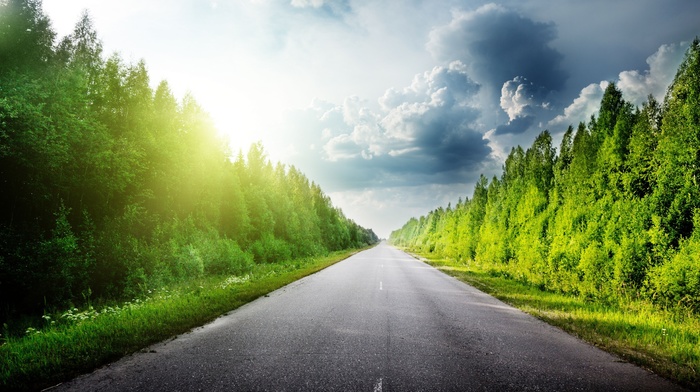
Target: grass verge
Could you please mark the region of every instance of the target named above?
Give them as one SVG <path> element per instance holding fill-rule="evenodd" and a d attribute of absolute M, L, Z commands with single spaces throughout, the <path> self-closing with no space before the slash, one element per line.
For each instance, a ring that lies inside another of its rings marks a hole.
<path fill-rule="evenodd" d="M 348 257 L 358 251 L 335 252 L 329 256 L 305 260 L 297 260 L 279 264 L 260 264 L 250 273 L 244 276 L 208 278 L 182 286 L 151 292 L 149 296 L 119 305 L 96 310 L 91 307 L 82 310 L 72 309 L 61 314 L 44 316 L 46 327 L 41 329 L 30 329 L 23 338 L 8 338 L 0 348 L 0 390 L 40 390 L 91 370 L 148 346 L 206 323 L 229 311 L 301 278 L 314 273 Z"/>
<path fill-rule="evenodd" d="M 693 390 L 700 390 L 700 319 L 695 315 L 660 309 L 642 300 L 630 299 L 624 303 L 604 304 L 589 301 L 579 297 L 543 291 L 538 288 L 503 276 L 494 271 L 485 270 L 476 265 L 467 265 L 425 254 L 413 254 L 430 265 L 540 319 L 620 357 L 630 362 L 637 364 Z"/>

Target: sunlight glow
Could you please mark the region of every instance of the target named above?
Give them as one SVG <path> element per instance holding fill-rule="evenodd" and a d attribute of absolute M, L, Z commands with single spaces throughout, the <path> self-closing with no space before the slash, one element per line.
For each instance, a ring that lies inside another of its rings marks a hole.
<path fill-rule="evenodd" d="M 306 106 L 312 98 L 306 96 L 304 88 L 299 88 L 298 83 L 288 76 L 273 72 L 265 65 L 255 61 L 239 62 L 226 60 L 221 63 L 234 64 L 228 73 L 218 72 L 218 75 L 227 75 L 220 79 L 204 77 L 198 84 L 199 88 L 193 91 L 196 98 L 210 114 L 219 132 L 229 139 L 234 154 L 239 149 L 246 151 L 253 142 L 262 141 L 265 146 L 275 144 L 274 130 L 278 129 L 285 111 Z"/>

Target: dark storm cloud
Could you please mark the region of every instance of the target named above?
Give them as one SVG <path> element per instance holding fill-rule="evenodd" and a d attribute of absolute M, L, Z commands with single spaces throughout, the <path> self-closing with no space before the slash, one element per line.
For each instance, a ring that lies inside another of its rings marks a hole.
<path fill-rule="evenodd" d="M 399 163 L 403 170 L 416 173 L 433 174 L 436 178 L 444 174 L 478 170 L 480 162 L 489 156 L 491 151 L 481 133 L 474 130 L 474 124 L 480 115 L 480 111 L 473 106 L 475 94 L 479 91 L 479 86 L 467 74 L 463 64 L 455 62 L 446 67 L 436 67 L 431 71 L 416 76 L 410 86 L 400 91 L 390 90 L 379 101 L 386 113 L 380 123 L 386 134 L 391 137 L 393 149 L 388 154 L 392 160 Z M 451 181 L 458 182 L 462 179 L 458 176 L 453 176 Z"/>
<path fill-rule="evenodd" d="M 555 27 L 552 23 L 543 23 L 534 21 L 516 12 L 494 4 L 488 4 L 472 12 L 462 12 L 454 14 L 450 24 L 433 29 L 427 46 L 434 56 L 443 61 L 459 60 L 467 65 L 476 80 L 494 89 L 500 88 L 503 83 L 517 76 L 521 76 L 549 91 L 562 89 L 568 75 L 561 67 L 563 55 L 549 45 L 558 36 Z"/>
<path fill-rule="evenodd" d="M 474 170 L 476 164 L 489 155 L 490 151 L 482 134 L 474 130 L 470 123 L 478 114 L 476 110 L 468 108 L 452 106 L 453 107 L 438 107 L 432 108 L 418 116 L 408 112 L 400 113 L 402 124 L 390 124 L 394 126 L 415 129 L 414 138 L 406 144 L 406 152 L 394 154 L 392 159 L 400 163 L 404 169 L 414 172 L 435 173 L 452 172 L 456 170 Z"/>
<path fill-rule="evenodd" d="M 297 165 L 333 189 L 358 187 L 397 186 L 438 183 L 447 184 L 472 181 L 482 168 L 483 162 L 489 158 L 491 150 L 482 134 L 475 130 L 474 124 L 481 115 L 474 100 L 480 88 L 467 74 L 464 65 L 454 61 L 449 66 L 439 67 L 415 76 L 410 86 L 399 89 L 390 89 L 379 99 L 380 109 L 371 110 L 368 103 L 356 97 L 347 98 L 341 107 L 319 103 L 308 110 L 306 127 L 314 129 L 317 138 L 319 134 L 324 144 L 296 148 L 301 152 L 294 160 Z"/>
<path fill-rule="evenodd" d="M 498 125 L 495 130 L 494 135 L 519 134 L 526 132 L 531 126 L 535 123 L 536 119 L 534 116 L 524 116 L 522 117 L 517 117 L 513 119 L 504 124 Z"/>
<path fill-rule="evenodd" d="M 356 97 L 348 97 L 341 105 L 319 102 L 299 115 L 302 121 L 290 121 L 302 128 L 288 134 L 294 155 L 288 159 L 330 190 L 405 186 L 410 185 L 472 183 L 479 173 L 501 166 L 493 163 L 516 144 L 529 145 L 533 135 L 553 124 L 552 118 L 570 118 L 591 110 L 600 88 L 597 83 L 559 115 L 565 106 L 560 101 L 568 74 L 561 67 L 563 55 L 550 45 L 557 37 L 556 25 L 537 21 L 510 9 L 491 4 L 468 12 L 454 12 L 450 23 L 432 29 L 427 47 L 444 64 L 416 75 L 406 87 L 388 89 L 378 100 L 378 106 Z M 649 86 L 661 85 L 660 70 L 671 69 L 664 64 L 668 53 L 674 52 L 671 48 L 649 59 L 650 71 L 620 73 L 621 85 L 632 91 L 645 92 Z M 298 0 L 306 8 L 322 8 L 327 2 L 320 0 Z"/>

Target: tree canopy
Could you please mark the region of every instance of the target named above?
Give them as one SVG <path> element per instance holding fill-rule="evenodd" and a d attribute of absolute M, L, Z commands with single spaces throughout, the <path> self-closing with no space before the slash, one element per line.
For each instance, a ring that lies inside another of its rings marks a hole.
<path fill-rule="evenodd" d="M 459 203 L 454 209 L 437 209 L 418 219 L 414 218 L 391 234 L 390 241 L 398 245 L 481 265 L 545 289 L 576 294 L 602 301 L 643 296 L 663 306 L 700 310 L 700 171 L 700 42 L 694 39 L 661 106 L 651 95 L 641 109 L 624 100 L 621 92 L 613 82 L 605 90 L 598 115 L 587 124 L 565 130 L 557 155 L 548 131 L 542 132 L 528 149 L 514 148 L 506 159 L 502 175 L 487 182 L 483 176 L 477 183 L 472 198 Z"/>
<path fill-rule="evenodd" d="M 153 88 L 145 62 L 127 64 L 117 55 L 103 56 L 102 45 L 87 12 L 79 20 L 72 34 L 57 41 L 39 0 L 0 0 L 0 221 L 0 321 L 14 315 L 82 301 L 92 296 L 121 297 L 147 287 L 201 277 L 208 274 L 242 274 L 251 263 L 271 263 L 376 243 L 376 235 L 347 218 L 318 187 L 295 168 L 271 163 L 259 143 L 235 158 L 203 109 L 192 96 L 176 99 L 165 80 Z"/>

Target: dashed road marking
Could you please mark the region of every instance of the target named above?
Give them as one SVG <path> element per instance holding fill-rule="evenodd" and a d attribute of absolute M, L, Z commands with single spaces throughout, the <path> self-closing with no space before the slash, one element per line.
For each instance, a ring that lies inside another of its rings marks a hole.
<path fill-rule="evenodd" d="M 379 378 L 375 384 L 374 388 L 374 392 L 381 392 L 382 390 L 382 388 L 383 378 Z"/>

